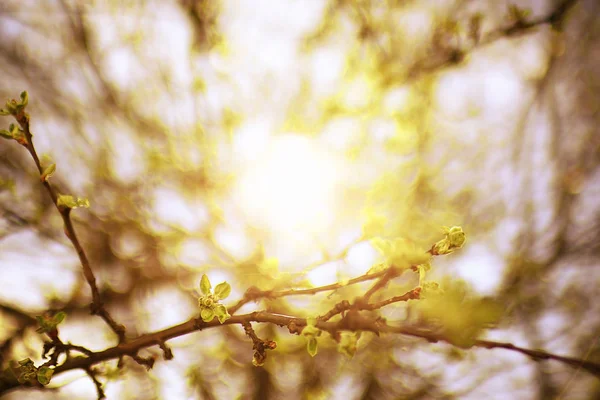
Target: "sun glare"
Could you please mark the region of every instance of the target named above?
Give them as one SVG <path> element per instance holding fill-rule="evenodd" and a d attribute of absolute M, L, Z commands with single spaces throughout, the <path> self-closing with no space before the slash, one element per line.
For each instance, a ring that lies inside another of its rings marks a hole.
<path fill-rule="evenodd" d="M 340 168 L 339 163 L 334 156 L 323 148 L 316 139 L 294 134 L 285 134 L 273 137 L 262 154 L 249 170 L 242 172 L 239 183 L 238 200 L 243 211 L 251 224 L 278 232 L 295 231 L 301 230 L 305 233 L 316 233 L 325 229 L 332 223 L 334 216 L 334 206 Z"/>

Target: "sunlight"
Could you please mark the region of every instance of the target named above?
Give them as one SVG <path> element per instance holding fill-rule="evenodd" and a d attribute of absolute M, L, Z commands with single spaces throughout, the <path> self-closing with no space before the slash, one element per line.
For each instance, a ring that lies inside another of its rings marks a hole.
<path fill-rule="evenodd" d="M 264 227 L 278 232 L 291 231 L 314 234 L 325 230 L 333 221 L 335 211 L 334 207 L 340 167 L 338 160 L 319 145 L 315 139 L 294 134 L 284 134 L 272 138 L 251 169 L 241 174 L 236 198 L 249 222 L 258 227 Z"/>

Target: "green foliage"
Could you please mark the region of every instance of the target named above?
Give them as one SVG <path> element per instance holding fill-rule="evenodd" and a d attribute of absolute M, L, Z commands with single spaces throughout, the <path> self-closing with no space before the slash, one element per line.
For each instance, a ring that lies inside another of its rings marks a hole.
<path fill-rule="evenodd" d="M 467 287 L 463 282 L 446 280 L 442 285 L 442 290 L 438 289 L 437 283 L 432 282 L 425 286 L 425 297 L 418 302 L 416 308 L 425 322 L 439 326 L 447 340 L 454 345 L 464 348 L 472 347 L 475 343 L 478 336 L 484 328 L 488 328 L 498 322 L 502 315 L 503 306 L 491 299 L 479 298 L 470 294 Z"/>
<path fill-rule="evenodd" d="M 29 385 L 31 386 L 39 384 L 44 385 L 48 385 L 54 372 L 54 369 L 44 366 L 39 368 L 35 367 L 34 362 L 29 358 L 18 361 L 13 360 L 9 363 L 9 367 L 0 374 L 0 381 L 11 382 L 15 382 L 21 385 Z"/>
<path fill-rule="evenodd" d="M 206 274 L 203 274 L 200 283 L 200 291 L 202 295 L 198 299 L 198 304 L 200 308 L 200 316 L 204 322 L 210 322 L 216 316 L 221 324 L 231 317 L 225 306 L 217 302 L 227 298 L 231 292 L 231 287 L 229 283 L 223 282 L 216 286 L 213 293 L 211 293 L 212 286 L 209 279 Z"/>
<path fill-rule="evenodd" d="M 395 266 L 401 268 L 428 263 L 431 257 L 425 250 L 420 248 L 413 243 L 403 238 L 398 238 L 390 240 L 381 238 L 375 238 L 371 240 L 371 244 L 386 258 L 385 263 L 391 266 Z"/>
<path fill-rule="evenodd" d="M 30 383 L 34 383 L 37 377 L 37 371 L 35 365 L 31 359 L 27 358 L 19 361 L 17 366 L 12 368 L 16 373 L 18 382 L 21 384 Z"/>
<path fill-rule="evenodd" d="M 302 331 L 302 336 L 306 337 L 307 343 L 307 350 L 309 354 L 312 358 L 317 354 L 318 350 L 318 345 L 317 338 L 321 335 L 322 331 L 316 327 L 316 319 L 312 317 L 307 318 L 307 324 Z"/>
<path fill-rule="evenodd" d="M 52 332 L 56 330 L 58 325 L 65 319 L 66 313 L 61 311 L 52 316 L 46 314 L 42 316 L 37 316 L 35 317 L 38 323 L 39 327 L 36 331 L 39 333 L 47 333 Z"/>
<path fill-rule="evenodd" d="M 90 204 L 89 200 L 85 198 L 81 198 L 68 195 L 64 195 L 60 194 L 62 195 L 58 195 L 57 203 L 58 207 L 70 208 L 71 209 L 82 207 L 89 208 Z"/>

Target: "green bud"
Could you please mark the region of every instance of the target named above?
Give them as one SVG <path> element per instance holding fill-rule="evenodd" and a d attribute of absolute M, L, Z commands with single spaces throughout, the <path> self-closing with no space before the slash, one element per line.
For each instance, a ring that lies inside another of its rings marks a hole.
<path fill-rule="evenodd" d="M 444 230 L 446 237 L 436 243 L 432 249 L 432 253 L 436 255 L 442 255 L 449 254 L 462 247 L 466 241 L 466 236 L 461 227 L 456 226 L 449 228 L 444 226 Z"/>

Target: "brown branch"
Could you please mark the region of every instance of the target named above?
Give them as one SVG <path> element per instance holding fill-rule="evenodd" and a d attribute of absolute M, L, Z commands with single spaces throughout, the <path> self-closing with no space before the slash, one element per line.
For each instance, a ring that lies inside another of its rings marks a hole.
<path fill-rule="evenodd" d="M 253 343 L 253 348 L 254 352 L 252 361 L 255 366 L 262 366 L 266 360 L 267 356 L 266 350 L 271 350 L 276 349 L 277 345 L 275 341 L 267 340 L 263 340 L 258 337 L 255 332 L 250 322 L 243 322 L 242 325 L 247 336 L 250 337 Z"/>
<path fill-rule="evenodd" d="M 402 295 L 393 297 L 392 298 L 375 303 L 371 304 L 366 304 L 361 307 L 362 310 L 373 310 L 378 309 L 390 304 L 398 302 L 403 302 L 405 301 L 419 299 L 421 292 L 421 287 L 416 287 L 418 288 L 413 289 Z"/>
<path fill-rule="evenodd" d="M 515 351 L 525 355 L 535 361 L 554 360 L 564 363 L 574 368 L 582 368 L 599 378 L 600 376 L 600 364 L 585 360 L 569 357 L 561 356 L 546 352 L 542 350 L 536 350 L 524 348 L 505 342 L 500 342 L 484 340 L 478 340 L 475 345 L 479 347 L 490 349 L 499 348 Z"/>
<path fill-rule="evenodd" d="M 270 290 L 268 291 L 263 291 L 255 287 L 252 287 L 248 289 L 241 300 L 233 306 L 228 309 L 229 313 L 233 315 L 236 312 L 245 304 L 251 301 L 256 301 L 263 298 L 273 299 L 287 296 L 300 295 L 313 295 L 320 292 L 334 290 L 358 283 L 375 279 L 386 274 L 389 269 L 388 269 L 374 273 L 368 273 L 341 283 L 341 282 L 308 289 L 289 289 L 277 291 Z"/>
<path fill-rule="evenodd" d="M 406 75 L 410 78 L 414 79 L 424 74 L 433 73 L 446 66 L 457 64 L 464 60 L 467 53 L 495 42 L 500 39 L 505 38 L 512 37 L 529 32 L 534 28 L 542 25 L 551 24 L 554 29 L 561 30 L 565 19 L 568 13 L 576 4 L 578 0 L 564 0 L 554 11 L 547 15 L 536 18 L 532 18 L 528 22 L 525 18 L 517 20 L 506 26 L 500 27 L 488 33 L 483 38 L 474 38 L 472 45 L 462 46 L 458 44 L 444 49 L 440 57 L 440 51 L 436 52 L 436 57 L 422 59 L 417 61 L 408 71 Z"/>
<path fill-rule="evenodd" d="M 127 342 L 100 352 L 93 353 L 90 357 L 78 357 L 64 363 L 56 368 L 55 375 L 73 369 L 88 368 L 97 363 L 125 355 L 137 353 L 140 349 L 162 343 L 170 339 L 188 334 L 192 332 L 225 325 L 248 324 L 252 322 L 269 323 L 290 328 L 292 325 L 300 328 L 306 326 L 306 319 L 292 316 L 271 313 L 263 311 L 258 311 L 253 313 L 233 316 L 222 324 L 216 319 L 206 323 L 199 318 L 191 319 L 179 325 L 153 333 L 146 334 Z M 502 348 L 522 353 L 527 355 L 536 361 L 540 361 L 549 359 L 559 361 L 575 367 L 581 366 L 591 373 L 600 377 L 600 364 L 569 357 L 560 356 L 539 350 L 531 350 L 515 346 L 509 343 L 482 340 L 478 340 L 475 346 L 487 348 Z M 361 318 L 360 324 L 356 324 L 356 330 L 386 333 L 395 333 L 423 338 L 431 342 L 443 341 L 450 342 L 444 336 L 431 331 L 409 327 L 397 327 L 391 326 L 374 319 Z M 328 322 L 317 320 L 316 327 L 322 330 L 334 334 L 347 326 L 347 321 Z M 374 309 L 376 304 L 371 305 Z"/>
<path fill-rule="evenodd" d="M 250 322 L 269 323 L 288 328 L 292 333 L 299 333 L 307 323 L 305 318 L 276 314 L 263 311 L 258 311 L 253 313 L 233 316 L 222 324 L 216 319 L 206 323 L 199 318 L 193 318 L 181 324 L 156 332 L 143 335 L 129 341 L 103 351 L 91 353 L 88 357 L 78 357 L 70 359 L 55 368 L 54 376 L 70 370 L 79 369 L 89 371 L 92 366 L 101 362 L 122 357 L 126 355 L 135 356 L 141 349 L 156 345 L 160 345 L 170 339 L 205 329 L 238 324 L 246 327 Z M 407 335 L 422 338 L 430 342 L 444 341 L 450 343 L 449 339 L 438 333 L 428 330 L 411 327 L 388 325 L 380 319 L 372 319 L 362 316 L 354 309 L 355 313 L 349 313 L 341 321 L 331 322 L 317 320 L 316 327 L 335 336 L 340 330 L 367 331 L 377 333 L 393 333 Z M 580 367 L 600 378 L 600 364 L 570 357 L 560 356 L 540 350 L 532 350 L 523 348 L 507 343 L 482 340 L 476 340 L 475 346 L 491 349 L 496 348 L 501 348 L 525 354 L 535 361 L 555 360 L 573 367 Z M 18 382 L 0 387 L 0 394 L 7 391 L 18 387 Z M 378 304 L 372 304 L 373 308 Z"/>
<path fill-rule="evenodd" d="M 96 376 L 96 372 L 90 368 L 86 368 L 85 371 L 87 374 L 92 380 L 96 388 L 97 392 L 98 400 L 107 398 L 103 390 L 102 383 L 98 380 Z"/>
<path fill-rule="evenodd" d="M 42 184 L 46 189 L 54 204 L 63 219 L 65 234 L 72 244 L 76 251 L 82 266 L 84 276 L 91 290 L 92 296 L 92 302 L 90 306 L 91 313 L 94 315 L 99 315 L 111 328 L 117 334 L 120 343 L 125 341 L 125 327 L 115 321 L 106 309 L 105 309 L 98 290 L 95 277 L 88 258 L 78 238 L 70 217 L 71 208 L 58 206 L 58 196 L 56 191 L 50 184 L 47 179 L 43 179 Z M 33 143 L 33 136 L 30 129 L 30 123 L 29 116 L 22 110 L 14 116 L 21 127 L 25 136 L 25 142 L 19 142 L 27 149 L 34 161 L 41 177 L 44 171 Z"/>
<path fill-rule="evenodd" d="M 359 305 L 359 309 L 361 306 L 361 304 L 368 303 L 371 296 L 379 290 L 385 287 L 389 281 L 400 275 L 405 269 L 400 269 L 394 266 L 390 266 L 385 272 L 377 282 L 359 299 L 355 303 Z"/>
<path fill-rule="evenodd" d="M 376 310 L 393 303 L 406 301 L 420 298 L 421 286 L 411 290 L 402 295 L 393 297 L 392 298 L 371 304 L 362 302 L 355 303 L 356 305 L 351 304 L 348 300 L 344 300 L 338 303 L 324 315 L 318 317 L 317 319 L 321 321 L 327 321 L 336 315 L 352 309 L 354 307 L 360 310 Z"/>

